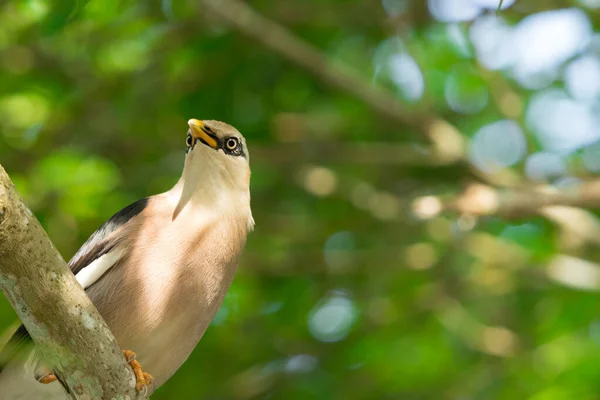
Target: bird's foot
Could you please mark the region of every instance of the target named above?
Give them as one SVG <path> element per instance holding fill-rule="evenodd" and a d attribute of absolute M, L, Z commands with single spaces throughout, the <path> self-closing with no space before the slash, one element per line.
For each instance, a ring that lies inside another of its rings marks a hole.
<path fill-rule="evenodd" d="M 154 379 L 149 373 L 143 372 L 141 364 L 136 360 L 136 355 L 133 351 L 127 350 L 123 350 L 124 355 L 127 361 L 130 365 L 135 375 L 136 379 L 136 391 L 141 392 L 144 388 L 144 387 L 154 383 Z"/>
<path fill-rule="evenodd" d="M 38 381 L 39 382 L 43 384 L 48 384 L 53 382 L 57 380 L 57 378 L 55 374 L 51 372 L 44 375 L 37 379 Z"/>
<path fill-rule="evenodd" d="M 141 392 L 144 388 L 146 386 L 154 383 L 154 379 L 149 373 L 143 372 L 141 364 L 136 360 L 136 354 L 132 351 L 128 350 L 124 350 L 123 352 L 127 361 L 130 365 L 135 375 L 136 379 L 136 391 Z M 57 380 L 56 375 L 52 372 L 48 372 L 42 376 L 37 379 L 40 383 L 44 384 L 48 384 L 53 382 Z"/>

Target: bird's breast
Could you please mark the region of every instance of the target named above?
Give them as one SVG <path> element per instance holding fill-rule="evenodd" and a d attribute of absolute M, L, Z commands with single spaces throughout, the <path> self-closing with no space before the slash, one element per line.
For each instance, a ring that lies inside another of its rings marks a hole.
<path fill-rule="evenodd" d="M 138 238 L 131 238 L 133 251 L 123 261 L 121 265 L 110 272 L 97 284 L 105 287 L 92 287 L 91 294 L 104 292 L 104 296 L 96 295 L 93 299 L 122 347 L 136 352 L 141 363 L 156 379 L 158 386 L 171 376 L 187 358 L 199 341 L 215 315 L 233 279 L 238 257 L 244 245 L 246 233 L 242 222 L 210 215 L 188 215 L 187 218 L 178 218 L 161 227 L 151 224 L 141 227 Z M 128 307 L 119 306 L 126 303 Z"/>

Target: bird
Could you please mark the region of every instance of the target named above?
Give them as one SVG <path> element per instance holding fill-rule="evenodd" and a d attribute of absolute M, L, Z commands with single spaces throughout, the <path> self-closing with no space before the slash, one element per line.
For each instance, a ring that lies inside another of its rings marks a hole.
<path fill-rule="evenodd" d="M 105 320 L 134 370 L 138 390 L 152 391 L 164 384 L 181 366 L 197 345 L 219 308 L 231 284 L 247 239 L 255 224 L 250 205 L 250 177 L 249 154 L 245 139 L 235 127 L 221 121 L 189 119 L 186 139 L 184 167 L 180 178 L 171 189 L 163 193 L 147 197 L 127 206 L 115 214 L 90 236 L 68 263 L 77 280 Z M 0 353 L 0 398 L 11 400 L 61 400 L 70 398 L 48 365 L 41 360 L 25 327 L 21 325 Z"/>

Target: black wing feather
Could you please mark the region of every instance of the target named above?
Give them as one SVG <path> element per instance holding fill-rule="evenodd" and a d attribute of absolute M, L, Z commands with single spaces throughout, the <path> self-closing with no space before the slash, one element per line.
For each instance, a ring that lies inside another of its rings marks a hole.
<path fill-rule="evenodd" d="M 142 212 L 147 206 L 149 199 L 145 198 L 127 206 L 114 215 L 97 230 L 90 237 L 71 259 L 68 264 L 74 274 L 76 274 L 96 259 L 107 253 L 119 243 L 118 241 L 107 241 L 107 236 L 129 221 L 129 220 Z"/>
<path fill-rule="evenodd" d="M 144 198 L 125 207 L 114 215 L 97 230 L 93 233 L 90 237 L 71 259 L 68 264 L 73 273 L 76 274 L 96 259 L 107 253 L 119 243 L 118 241 L 111 241 L 107 240 L 108 235 L 126 223 L 132 218 L 139 214 L 147 207 L 149 199 Z M 23 347 L 34 342 L 23 324 L 20 326 L 0 352 L 0 373 L 7 364 L 19 354 Z"/>

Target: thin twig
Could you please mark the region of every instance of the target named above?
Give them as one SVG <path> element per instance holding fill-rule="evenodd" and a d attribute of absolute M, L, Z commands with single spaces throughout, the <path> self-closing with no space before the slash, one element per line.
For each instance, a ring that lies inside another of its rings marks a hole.
<path fill-rule="evenodd" d="M 496 13 L 498 13 L 496 14 L 500 13 L 502 5 L 504 0 L 500 0 L 499 3 Z"/>

